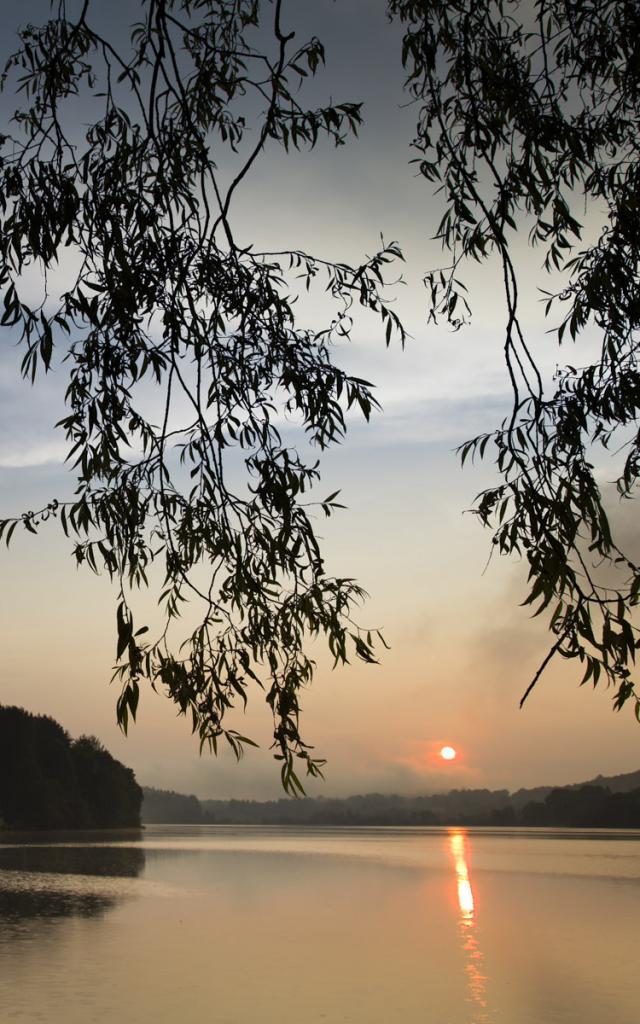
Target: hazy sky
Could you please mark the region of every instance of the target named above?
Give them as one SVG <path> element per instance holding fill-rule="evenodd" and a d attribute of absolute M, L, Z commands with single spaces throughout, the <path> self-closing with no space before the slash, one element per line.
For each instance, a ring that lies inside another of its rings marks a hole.
<path fill-rule="evenodd" d="M 233 215 L 240 240 L 280 248 L 304 248 L 322 256 L 356 261 L 377 249 L 380 235 L 399 241 L 407 257 L 404 285 L 396 287 L 397 307 L 413 336 L 405 351 L 385 349 L 381 332 L 365 322 L 339 359 L 356 374 L 376 382 L 384 411 L 368 426 L 356 422 L 346 443 L 324 457 L 323 494 L 340 487 L 347 510 L 322 526 L 330 572 L 356 576 L 371 596 L 360 620 L 383 630 L 391 648 L 378 667 L 356 665 L 334 672 L 319 649 L 317 681 L 303 698 L 304 734 L 329 761 L 325 786 L 309 789 L 331 795 L 375 790 L 409 792 L 454 786 L 510 787 L 568 781 L 640 768 L 640 730 L 631 713 L 611 713 L 612 692 L 578 687 L 577 669 L 563 664 L 550 668 L 522 712 L 517 701 L 548 648 L 544 621 L 531 621 L 519 604 L 525 595 L 523 566 L 495 559 L 485 571 L 490 538 L 464 510 L 490 477 L 490 468 L 460 470 L 453 448 L 468 437 L 499 422 L 509 400 L 501 353 L 503 311 L 498 280 L 490 269 L 469 274 L 475 313 L 473 325 L 457 335 L 426 325 L 421 275 L 440 260 L 431 237 L 438 222 L 438 204 L 408 162 L 416 112 L 403 97 L 398 34 L 388 28 L 380 0 L 288 0 L 284 18 L 303 35 L 317 32 L 327 47 L 327 70 L 316 86 L 334 99 L 363 100 L 366 123 L 359 139 L 336 151 L 325 144 L 310 154 L 289 156 L 269 150 L 246 185 Z M 267 797 L 281 794 L 276 768 L 268 749 L 270 717 L 257 692 L 240 730 L 264 742 L 238 766 L 231 757 L 200 758 L 187 724 L 168 701 L 150 691 L 142 696 L 138 722 L 125 740 L 115 725 L 116 690 L 108 685 L 115 656 L 115 596 L 107 580 L 76 571 L 69 544 L 54 527 L 37 538 L 18 532 L 9 552 L 0 551 L 2 646 L 0 700 L 54 716 L 74 735 L 92 733 L 135 770 L 140 782 L 215 797 Z M 62 464 L 64 440 L 51 426 L 61 417 L 64 374 L 58 371 L 32 389 L 18 378 L 21 353 L 5 330 L 0 351 L 0 513 L 14 514 L 70 492 L 73 482 Z M 533 284 L 539 256 L 528 256 L 524 242 L 517 254 L 532 289 L 525 301 L 531 340 L 545 366 L 554 363 Z M 9 50 L 15 25 L 46 16 L 47 0 L 13 3 L 2 3 L 4 47 Z M 460 750 L 459 760 L 445 766 L 434 753 L 445 741 Z M 96 6 L 113 17 L 139 7 L 132 1 Z"/>

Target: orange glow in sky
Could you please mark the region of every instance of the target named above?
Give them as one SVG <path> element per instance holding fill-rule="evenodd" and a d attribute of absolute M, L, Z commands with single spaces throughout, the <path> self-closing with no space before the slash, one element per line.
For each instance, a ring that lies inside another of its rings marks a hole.
<path fill-rule="evenodd" d="M 445 760 L 448 761 L 454 760 L 457 755 L 456 749 L 451 746 L 447 745 L 441 748 L 440 753 L 440 757 Z"/>

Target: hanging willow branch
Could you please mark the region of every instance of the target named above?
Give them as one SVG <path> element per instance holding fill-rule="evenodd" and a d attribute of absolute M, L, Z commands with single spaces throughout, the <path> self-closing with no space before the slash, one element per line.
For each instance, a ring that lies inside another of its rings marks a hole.
<path fill-rule="evenodd" d="M 234 708 L 245 705 L 250 687 L 261 687 L 273 715 L 275 756 L 281 761 L 284 789 L 301 791 L 295 758 L 314 776 L 321 768 L 299 733 L 300 692 L 314 675 L 307 642 L 324 636 L 336 664 L 353 654 L 367 662 L 375 661 L 373 636 L 352 621 L 363 592 L 353 580 L 327 576 L 312 520 L 337 508 L 336 494 L 315 502 L 308 496 L 319 478 L 318 461 L 285 444 L 280 429 L 283 415 L 298 422 L 307 442 L 320 450 L 344 438 L 346 410 L 354 407 L 367 419 L 376 404 L 369 383 L 344 373 L 332 360 L 333 345 L 349 337 L 358 306 L 379 316 L 387 343 L 405 332 L 384 298 L 386 265 L 402 256 L 394 243 L 358 266 L 322 261 L 300 251 L 261 254 L 237 243 L 233 214 L 266 147 L 312 148 L 324 137 L 338 146 L 360 125 L 360 105 L 345 103 L 314 109 L 301 107 L 299 86 L 323 66 L 324 50 L 316 37 L 300 46 L 283 26 L 282 4 L 243 0 L 148 0 L 125 48 L 93 29 L 89 0 L 72 20 L 62 0 L 46 25 L 26 28 L 3 76 L 4 93 L 17 92 L 22 100 L 0 149 L 0 277 L 5 331 L 23 345 L 22 373 L 32 382 L 62 352 L 68 372 L 67 413 L 61 422 L 77 478 L 75 497 L 0 523 L 7 543 L 17 527 L 32 532 L 53 517 L 74 542 L 75 559 L 95 572 L 106 571 L 117 585 L 117 717 L 124 731 L 135 716 L 142 682 L 163 689 L 213 751 L 223 737 L 239 757 L 248 740 L 228 722 Z M 157 637 L 134 617 L 132 594 L 159 564 L 165 580 L 159 597 L 165 623 Z M 320 328 L 301 325 L 293 307 L 298 290 L 319 286 L 325 297 L 326 325 Z M 60 261 L 77 269 L 69 287 L 56 296 L 49 273 Z M 184 637 L 176 624 L 187 601 L 199 608 L 197 626 Z M 24 279 L 36 274 L 42 286 L 42 301 L 34 307 L 24 300 Z"/>
<path fill-rule="evenodd" d="M 522 555 L 528 561 L 530 588 L 526 601 L 538 614 L 548 609 L 553 643 L 525 698 L 554 654 L 582 663 L 582 682 L 604 679 L 615 686 L 615 709 L 630 700 L 640 721 L 640 695 L 634 683 L 635 655 L 640 643 L 636 609 L 640 587 L 637 552 L 622 551 L 604 507 L 601 476 L 594 467 L 594 449 L 599 445 L 621 455 L 614 472 L 622 499 L 636 495 L 640 470 L 640 369 L 638 365 L 640 316 L 640 8 L 635 0 L 473 0 L 388 0 L 389 15 L 400 20 L 404 29 L 403 59 L 408 89 L 419 109 L 415 146 L 418 171 L 438 188 L 446 206 L 437 236 L 453 257 L 449 269 L 428 274 L 431 318 L 443 317 L 457 330 L 471 314 L 459 275 L 466 260 L 497 260 L 501 268 L 505 302 L 504 354 L 513 397 L 511 414 L 499 429 L 482 434 L 460 446 L 461 460 L 494 452 L 500 482 L 478 496 L 475 512 L 494 531 L 493 543 L 501 553 Z M 544 384 L 520 311 L 520 294 L 529 284 L 513 265 L 512 248 L 516 235 L 527 231 L 551 280 L 543 302 L 558 342 L 581 341 L 586 330 L 602 339 L 599 358 L 590 365 L 560 368 L 553 382 Z M 580 241 L 586 222 L 602 224 L 597 240 L 589 246 Z"/>

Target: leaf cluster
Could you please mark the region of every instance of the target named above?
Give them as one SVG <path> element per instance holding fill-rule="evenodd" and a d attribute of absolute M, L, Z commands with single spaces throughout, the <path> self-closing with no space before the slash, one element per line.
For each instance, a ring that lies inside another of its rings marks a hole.
<path fill-rule="evenodd" d="M 498 260 L 504 285 L 505 315 L 504 354 L 512 392 L 512 413 L 499 428 L 461 445 L 461 460 L 493 452 L 500 483 L 478 496 L 474 511 L 492 531 L 496 551 L 521 555 L 528 562 L 530 587 L 526 602 L 539 613 L 547 609 L 554 642 L 525 697 L 555 653 L 584 665 L 583 682 L 603 677 L 616 688 L 615 708 L 631 700 L 640 715 L 640 699 L 632 682 L 639 640 L 636 612 L 640 575 L 633 553 L 621 551 L 606 511 L 601 477 L 595 469 L 594 450 L 598 445 L 625 456 L 615 473 L 621 498 L 632 499 L 638 486 L 640 371 L 638 365 L 640 235 L 638 133 L 640 122 L 640 10 L 635 0 L 537 0 L 530 5 L 511 0 L 388 0 L 389 15 L 403 24 L 406 86 L 419 111 L 413 148 L 419 173 L 438 190 L 445 208 L 436 236 L 453 259 L 447 270 L 428 274 L 431 317 L 443 317 L 457 329 L 471 314 L 457 275 L 465 261 Z M 520 293 L 527 284 L 513 263 L 513 242 L 526 229 L 530 245 L 542 247 L 542 264 L 552 284 L 542 297 L 559 344 L 597 331 L 601 339 L 600 357 L 589 365 L 559 369 L 553 382 L 545 382 L 520 316 Z M 581 237 L 600 221 L 596 240 L 585 246 Z"/>
<path fill-rule="evenodd" d="M 28 26 L 5 70 L 2 86 L 22 100 L 0 149 L 0 284 L 4 310 L 1 323 L 23 346 L 22 373 L 31 381 L 52 367 L 59 352 L 67 369 L 66 414 L 60 422 L 78 485 L 72 498 L 0 523 L 7 543 L 18 524 L 33 533 L 47 518 L 56 518 L 72 541 L 77 563 L 110 575 L 118 587 L 116 677 L 122 688 L 116 711 L 123 730 L 136 715 L 143 682 L 167 693 L 198 734 L 201 748 L 226 741 L 238 758 L 250 740 L 230 725 L 229 714 L 245 705 L 250 687 L 261 687 L 273 716 L 273 738 L 285 790 L 301 792 L 297 763 L 313 776 L 322 768 L 299 732 L 300 694 L 314 676 L 308 642 L 324 636 L 336 664 L 354 657 L 374 661 L 374 636 L 352 620 L 364 591 L 351 579 L 327 576 L 313 519 L 339 509 L 335 494 L 316 502 L 309 494 L 319 478 L 318 460 L 303 455 L 283 439 L 283 417 L 303 425 L 307 444 L 321 449 L 344 438 L 346 410 L 355 406 L 367 419 L 377 404 L 368 382 L 345 373 L 333 360 L 333 345 L 350 337 L 357 307 L 378 315 L 387 344 L 405 331 L 385 298 L 385 266 L 402 255 L 393 243 L 356 267 L 300 252 L 259 253 L 236 242 L 232 210 L 237 194 L 267 145 L 312 149 L 323 136 L 339 146 L 361 121 L 359 104 L 341 103 L 307 110 L 300 102 L 299 84 L 322 69 L 325 51 L 315 37 L 300 47 L 282 27 L 281 1 L 260 4 L 257 0 L 148 0 L 125 53 L 92 27 L 90 2 L 72 23 L 61 0 L 55 16 L 41 27 Z M 156 565 L 164 578 L 159 599 L 165 622 L 157 637 L 135 619 L 132 593 L 150 583 Z M 321 281 L 326 289 L 327 327 L 316 329 L 301 324 L 294 308 L 300 280 L 307 289 Z M 49 271 L 71 254 L 79 270 L 63 294 L 50 294 Z M 36 307 L 25 303 L 21 279 L 28 268 L 40 274 L 44 297 Z M 187 601 L 200 609 L 195 629 L 174 636 Z M 85 128 L 74 124 L 74 97 L 82 95 L 92 116 Z M 156 414 L 149 415 L 149 394 L 155 395 Z"/>

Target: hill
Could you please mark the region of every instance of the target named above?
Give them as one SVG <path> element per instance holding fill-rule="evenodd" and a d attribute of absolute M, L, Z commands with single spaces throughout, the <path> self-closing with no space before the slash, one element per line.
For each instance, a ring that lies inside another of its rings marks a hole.
<path fill-rule="evenodd" d="M 143 821 L 150 823 L 202 823 L 272 825 L 371 825 L 476 825 L 493 826 L 540 825 L 575 827 L 640 827 L 640 771 L 611 777 L 600 776 L 587 782 L 558 787 L 539 787 L 519 790 L 512 794 L 508 790 L 464 789 L 412 797 L 374 793 L 340 799 L 323 797 L 295 799 L 287 798 L 271 801 L 232 800 L 203 800 L 171 792 L 144 788 Z"/>
<path fill-rule="evenodd" d="M 634 772 L 605 777 L 600 775 L 581 785 L 591 785 L 605 787 L 609 789 L 612 793 L 624 793 L 632 791 L 640 787 L 640 770 Z"/>
<path fill-rule="evenodd" d="M 95 737 L 82 736 L 74 741 L 60 724 L 50 717 L 34 715 L 18 707 L 0 706 L 0 827 L 18 829 L 55 829 L 140 827 L 141 790 L 132 771 L 111 756 Z"/>

